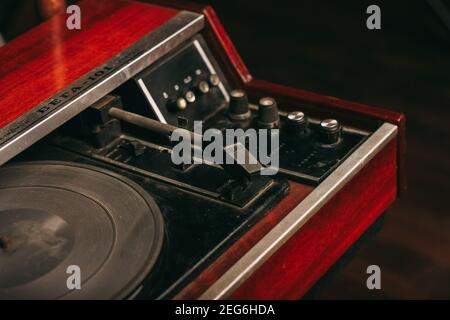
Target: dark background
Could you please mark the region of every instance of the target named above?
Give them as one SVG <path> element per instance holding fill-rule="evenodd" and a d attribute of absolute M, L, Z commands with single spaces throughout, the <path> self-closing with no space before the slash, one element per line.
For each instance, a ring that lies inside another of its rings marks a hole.
<path fill-rule="evenodd" d="M 322 299 L 335 298 L 450 298 L 450 213 L 448 199 L 450 191 L 450 33 L 425 0 L 336 1 L 330 0 L 301 1 L 269 0 L 251 1 L 224 0 L 220 1 L 196 1 L 212 4 L 250 71 L 256 77 L 345 99 L 383 107 L 405 113 L 407 118 L 407 155 L 408 193 L 387 211 L 381 231 L 363 242 L 349 260 L 314 288 L 309 297 Z M 32 1 L 10 1 L 0 0 L 0 31 L 9 40 L 40 21 Z M 372 264 L 380 265 L 382 273 L 382 290 L 369 291 L 366 286 L 366 267 Z M 366 8 L 371 4 L 380 5 L 382 14 L 382 30 L 369 31 L 366 27 Z M 449 9 L 450 1 L 443 1 Z"/>

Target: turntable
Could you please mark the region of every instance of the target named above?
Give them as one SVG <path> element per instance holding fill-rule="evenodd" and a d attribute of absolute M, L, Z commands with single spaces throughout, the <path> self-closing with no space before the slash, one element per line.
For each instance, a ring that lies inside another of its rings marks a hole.
<path fill-rule="evenodd" d="M 3 253 L 1 257 L 1 297 L 45 299 L 68 298 L 123 298 L 135 290 L 155 264 L 162 246 L 164 231 L 163 218 L 155 202 L 141 187 L 119 175 L 94 167 L 72 163 L 56 162 L 31 162 L 2 167 L 1 172 L 1 190 L 0 201 L 2 205 L 0 230 Z M 65 269 L 71 265 L 79 265 L 91 288 L 84 290 L 69 290 L 66 285 Z"/>
<path fill-rule="evenodd" d="M 129 1 L 100 1 L 86 0 L 79 3 L 83 15 L 83 29 L 65 30 L 65 13 L 57 16 L 0 48 L 0 299 L 219 299 L 298 298 L 306 292 L 388 207 L 403 189 L 404 118 L 401 114 L 252 79 L 211 7 L 157 0 L 152 4 Z M 189 138 L 187 162 L 173 161 L 177 145 L 173 138 L 175 132 L 181 132 Z M 210 135 L 222 136 L 231 132 L 238 135 L 231 140 L 218 143 L 207 158 L 205 154 L 213 145 Z M 80 286 L 70 288 L 67 281 L 74 266 L 79 270 Z M 263 131 L 271 142 L 263 150 L 249 138 L 254 133 L 260 143 Z M 226 158 L 224 162 L 216 161 L 219 154 Z M 246 161 L 239 160 L 239 152 L 244 153 Z"/>

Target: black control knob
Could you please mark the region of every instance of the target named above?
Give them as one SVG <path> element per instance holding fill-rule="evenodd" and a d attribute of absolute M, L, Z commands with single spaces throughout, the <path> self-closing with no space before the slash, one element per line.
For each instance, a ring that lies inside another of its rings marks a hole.
<path fill-rule="evenodd" d="M 251 114 L 249 107 L 248 97 L 245 91 L 240 89 L 237 89 L 230 92 L 229 117 L 233 120 L 244 120 L 250 118 Z"/>
<path fill-rule="evenodd" d="M 319 134 L 320 142 L 324 144 L 332 144 L 336 143 L 340 141 L 342 128 L 340 124 L 337 120 L 333 119 L 326 119 L 320 122 L 320 130 Z"/>
<path fill-rule="evenodd" d="M 307 129 L 308 123 L 307 118 L 303 112 L 299 111 L 293 111 L 295 112 L 291 112 L 287 115 L 286 128 L 289 133 L 297 136 L 305 133 Z"/>
<path fill-rule="evenodd" d="M 277 102 L 273 98 L 269 97 L 265 97 L 260 99 L 259 104 L 259 115 L 258 124 L 260 128 L 265 128 L 269 129 L 278 127 L 279 123 L 279 118 Z"/>

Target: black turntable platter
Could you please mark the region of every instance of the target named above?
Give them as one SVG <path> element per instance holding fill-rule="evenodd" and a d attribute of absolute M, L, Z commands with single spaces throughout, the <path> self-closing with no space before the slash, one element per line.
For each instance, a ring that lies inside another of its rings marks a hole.
<path fill-rule="evenodd" d="M 131 295 L 148 275 L 154 266 L 162 247 L 164 228 L 162 216 L 153 198 L 134 182 L 115 173 L 95 167 L 68 162 L 27 162 L 0 167 L 0 299 L 100 299 L 125 298 Z M 67 282 L 77 267 L 80 271 L 81 289 L 73 289 Z"/>

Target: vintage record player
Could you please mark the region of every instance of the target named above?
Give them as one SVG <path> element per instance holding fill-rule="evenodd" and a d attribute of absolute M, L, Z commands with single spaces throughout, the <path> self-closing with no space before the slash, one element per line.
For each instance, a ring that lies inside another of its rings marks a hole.
<path fill-rule="evenodd" d="M 211 7 L 167 1 L 141 2 L 84 0 L 79 3 L 83 16 L 81 30 L 68 30 L 65 26 L 66 13 L 60 14 L 0 48 L 0 299 L 210 299 L 297 298 L 303 295 L 359 237 L 395 199 L 403 189 L 404 118 L 401 114 L 252 79 Z M 173 163 L 174 143 L 169 137 L 180 128 L 193 137 L 201 137 L 209 128 L 224 134 L 228 129 L 255 130 L 265 129 L 280 142 L 270 146 L 270 154 L 279 153 L 277 174 L 260 174 L 267 166 L 247 144 L 234 141 L 223 146 L 224 155 L 233 158 L 238 148 L 257 161 L 252 164 L 236 162 L 223 164 L 197 160 L 193 144 L 193 163 Z M 68 280 L 75 265 L 81 276 L 80 288 L 69 287 Z M 201 121 L 203 128 L 197 133 L 195 121 Z"/>

